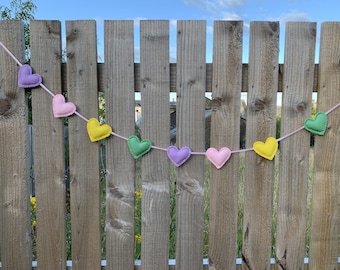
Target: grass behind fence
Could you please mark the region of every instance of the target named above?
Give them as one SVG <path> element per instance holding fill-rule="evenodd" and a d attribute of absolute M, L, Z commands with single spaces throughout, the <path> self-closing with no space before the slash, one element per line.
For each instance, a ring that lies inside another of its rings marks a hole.
<path fill-rule="evenodd" d="M 141 234 L 142 202 L 141 161 L 137 159 L 136 174 L 135 209 L 135 259 L 141 259 L 141 246 L 142 238 Z M 176 241 L 176 168 L 172 165 L 170 176 L 170 231 L 169 259 L 175 259 Z M 101 192 L 101 239 L 102 259 L 106 259 L 106 243 L 105 230 L 106 208 L 106 198 L 105 163 L 104 159 L 105 155 L 105 145 L 102 143 L 101 151 L 102 155 L 100 184 Z M 240 158 L 239 200 L 237 243 L 237 257 L 241 258 L 242 254 L 243 208 L 244 198 L 244 176 L 245 162 L 244 153 L 240 153 Z M 208 257 L 209 214 L 210 204 L 209 192 L 210 190 L 210 163 L 206 160 L 205 164 L 204 201 L 204 226 L 203 231 L 204 235 L 203 254 L 204 258 Z M 313 148 L 311 148 L 308 185 L 309 186 L 307 212 L 306 245 L 306 258 L 309 253 L 310 233 L 311 203 L 313 172 Z M 277 210 L 278 178 L 278 158 L 276 158 L 274 191 L 273 210 L 272 247 L 272 257 L 275 257 L 276 222 Z M 66 225 L 67 233 L 66 237 L 67 253 L 67 259 L 72 260 L 71 222 L 69 190 L 67 190 L 66 203 Z M 36 236 L 39 225 L 36 221 L 36 201 L 34 197 L 31 197 L 31 214 L 33 253 L 33 259 L 37 260 L 36 247 Z"/>

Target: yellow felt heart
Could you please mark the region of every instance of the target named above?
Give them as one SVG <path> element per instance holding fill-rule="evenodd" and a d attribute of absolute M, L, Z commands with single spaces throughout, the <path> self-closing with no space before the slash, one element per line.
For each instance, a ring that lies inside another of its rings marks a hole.
<path fill-rule="evenodd" d="M 95 142 L 103 139 L 109 137 L 112 132 L 112 128 L 108 125 L 106 124 L 100 125 L 99 121 L 97 119 L 93 118 L 92 118 L 88 120 L 87 124 L 87 128 L 88 134 L 90 138 L 91 142 Z"/>
<path fill-rule="evenodd" d="M 265 143 L 261 142 L 262 141 L 257 141 L 253 144 L 253 148 L 256 153 L 260 156 L 269 160 L 272 160 L 274 157 L 278 148 L 278 143 L 276 139 L 272 137 L 268 137 Z"/>

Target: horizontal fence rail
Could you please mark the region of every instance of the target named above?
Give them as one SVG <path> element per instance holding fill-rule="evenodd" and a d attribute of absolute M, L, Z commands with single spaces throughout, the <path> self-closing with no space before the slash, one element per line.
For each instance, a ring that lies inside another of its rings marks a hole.
<path fill-rule="evenodd" d="M 278 22 L 251 22 L 249 30 L 249 62 L 242 63 L 244 25 L 242 21 L 215 21 L 213 29 L 213 62 L 206 64 L 206 21 L 185 20 L 177 22 L 176 64 L 169 61 L 170 39 L 169 21 L 140 21 L 140 63 L 134 63 L 135 37 L 133 21 L 111 20 L 104 21 L 104 63 L 98 63 L 96 21 L 66 21 L 66 37 L 62 36 L 61 21 L 33 20 L 30 24 L 30 58 L 27 67 L 23 49 L 24 39 L 22 23 L 18 21 L 0 21 L 0 175 L 0 269 L 8 270 L 49 269 L 99 269 L 185 270 L 216 269 L 339 269 L 340 177 L 340 136 L 340 77 L 339 58 L 340 22 L 322 22 L 320 36 L 320 52 L 316 51 L 316 22 L 290 22 L 285 25 L 284 63 L 279 64 L 280 26 Z M 134 96 L 138 91 L 141 97 L 141 122 L 135 122 L 136 105 Z M 64 114 L 55 102 L 72 107 L 72 112 Z M 176 146 L 171 144 L 170 130 L 175 127 Z M 242 92 L 247 92 L 246 108 L 240 102 Z M 176 104 L 170 104 L 170 92 L 176 93 Z M 31 86 L 27 82 L 36 80 L 40 75 L 43 81 Z M 245 139 L 244 147 L 239 147 L 242 135 Z M 207 92 L 211 93 L 211 100 L 204 97 Z M 282 93 L 282 100 L 278 101 L 277 92 Z M 317 105 L 312 98 L 317 92 Z M 317 52 L 320 60 L 314 63 Z"/>

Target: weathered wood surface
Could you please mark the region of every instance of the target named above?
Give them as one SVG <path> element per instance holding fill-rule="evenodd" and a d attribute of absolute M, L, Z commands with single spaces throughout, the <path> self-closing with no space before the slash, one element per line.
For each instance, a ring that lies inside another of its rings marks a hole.
<path fill-rule="evenodd" d="M 211 134 L 211 146 L 219 150 L 223 147 L 227 147 L 233 150 L 239 149 L 240 128 L 234 128 L 240 126 L 240 100 L 242 76 L 242 46 L 243 24 L 239 22 L 217 21 L 214 26 L 213 67 L 214 71 L 213 76 Z M 220 169 L 218 169 L 211 165 L 210 179 L 210 191 L 209 246 L 209 269 L 236 269 L 237 234 L 238 220 L 238 196 L 240 156 L 237 154 L 231 156 L 226 165 Z"/>
<path fill-rule="evenodd" d="M 0 166 L 0 231 L 1 233 L 0 242 L 2 269 L 7 270 L 17 269 L 18 270 L 27 270 L 31 264 L 31 251 L 29 201 L 29 194 L 28 181 L 29 177 L 28 160 L 28 134 L 27 111 L 25 103 L 25 90 L 18 87 L 17 78 L 19 67 L 1 47 L 0 54 L 0 143 L 1 147 Z M 19 61 L 24 61 L 23 34 L 23 25 L 17 21 L 0 21 L 0 41 L 7 47 L 18 57 Z"/>
<path fill-rule="evenodd" d="M 302 269 L 304 262 L 305 252 L 307 204 L 307 200 L 309 177 L 309 169 L 310 133 L 305 131 L 294 135 L 294 139 L 290 138 L 280 141 L 279 169 L 277 220 L 276 247 L 276 260 L 278 269 Z M 316 30 L 316 23 L 303 23 L 297 22 L 286 24 L 285 43 L 285 59 L 283 83 L 283 104 L 281 112 L 281 135 L 287 134 L 301 127 L 305 119 L 310 117 L 312 100 L 314 67 Z"/>
<path fill-rule="evenodd" d="M 73 263 L 72 267 L 79 270 L 86 269 L 100 269 L 101 252 L 100 231 L 100 212 L 99 149 L 99 144 L 90 142 L 85 121 L 79 117 L 70 117 L 69 122 L 70 175 L 71 220 L 72 246 L 72 259 Z M 73 103 L 77 105 L 81 114 L 89 118 L 98 118 L 97 60 L 97 51 L 96 26 L 95 21 L 66 21 L 66 44 L 68 67 L 67 73 L 68 81 L 68 97 Z"/>
<path fill-rule="evenodd" d="M 105 227 L 106 233 L 106 248 L 107 268 L 113 270 L 120 269 L 129 270 L 134 269 L 134 202 L 135 180 L 135 162 L 128 149 L 126 141 L 116 137 L 110 137 L 106 142 L 106 223 Z M 135 96 L 133 88 L 134 84 L 133 70 L 134 66 L 134 54 L 133 21 L 105 21 L 105 62 L 109 64 L 105 68 L 106 73 L 105 77 L 107 82 L 105 93 L 106 123 L 113 127 L 115 132 L 124 136 L 129 136 L 135 132 L 134 115 L 134 102 Z"/>
<path fill-rule="evenodd" d="M 66 231 L 65 208 L 66 204 L 65 187 L 65 167 L 64 144 L 64 120 L 53 117 L 52 106 L 52 96 L 47 94 L 41 87 L 32 90 L 32 110 L 34 145 L 34 164 L 35 196 L 37 200 L 37 253 L 38 269 L 66 269 Z M 43 76 L 44 81 L 44 85 L 53 90 L 56 95 L 62 93 L 61 84 L 61 23 L 58 21 L 32 21 L 30 28 L 31 56 L 31 65 L 34 66 L 34 72 Z"/>
<path fill-rule="evenodd" d="M 235 264 L 236 248 L 237 206 L 240 157 L 236 152 L 222 169 L 211 168 L 210 194 L 209 264 L 202 264 L 203 238 L 203 197 L 205 134 L 205 92 L 212 91 L 212 146 L 218 148 L 225 146 L 238 150 L 239 136 L 239 99 L 241 91 L 248 92 L 247 131 L 247 147 L 251 148 L 254 141 L 263 141 L 269 136 L 275 136 L 276 112 L 276 92 L 283 90 L 281 137 L 301 126 L 311 110 L 311 91 L 318 91 L 318 111 L 326 111 L 339 102 L 339 23 L 324 23 L 321 29 L 320 65 L 314 64 L 315 23 L 287 23 L 285 50 L 285 64 L 278 65 L 278 23 L 266 22 L 251 23 L 249 64 L 241 64 L 242 22 L 215 22 L 213 65 L 205 63 L 206 28 L 204 21 L 178 21 L 177 35 L 177 64 L 169 63 L 169 21 L 147 21 L 141 23 L 141 63 L 134 63 L 134 37 L 132 21 L 105 21 L 105 64 L 97 64 L 95 21 L 67 21 L 66 26 L 68 60 L 62 65 L 60 57 L 61 36 L 60 21 L 34 21 L 31 27 L 31 63 L 34 70 L 42 75 L 47 86 L 56 93 L 64 92 L 85 117 L 98 117 L 98 91 L 104 92 L 106 99 L 106 121 L 117 134 L 127 137 L 135 133 L 134 114 L 134 92 L 141 91 L 143 106 L 142 139 L 150 139 L 154 145 L 165 149 L 154 149 L 141 158 L 143 191 L 142 214 L 142 265 L 134 265 L 134 219 L 135 163 L 123 138 L 112 136 L 106 140 L 106 265 L 101 267 L 100 214 L 100 190 L 99 143 L 90 143 L 86 129 L 86 121 L 76 116 L 69 117 L 69 123 L 72 229 L 72 267 L 65 265 L 65 190 L 63 179 L 63 120 L 52 117 L 50 95 L 39 88 L 33 90 L 33 123 L 35 130 L 35 164 L 38 225 L 38 268 L 65 269 L 175 269 L 174 264 L 168 265 L 169 223 L 169 162 L 164 151 L 169 144 L 169 92 L 177 90 L 177 147 L 188 146 L 195 152 L 186 163 L 177 169 L 176 224 L 176 269 L 338 269 L 339 243 L 339 117 L 339 108 L 329 114 L 328 128 L 325 136 L 316 137 L 311 239 L 309 266 L 304 262 L 308 171 L 309 133 L 303 130 L 280 142 L 280 148 L 276 157 L 279 166 L 277 230 L 272 222 L 274 183 L 274 161 L 265 160 L 249 150 L 245 154 L 245 196 L 243 228 L 243 265 Z M 0 141 L 2 157 L 0 161 L 0 235 L 1 269 L 31 269 L 31 256 L 27 151 L 27 117 L 24 100 L 24 91 L 17 86 L 18 65 L 1 48 L 0 83 Z M 23 63 L 21 24 L 14 21 L 0 21 L 0 39 Z M 269 258 L 276 257 L 276 264 Z"/>
<path fill-rule="evenodd" d="M 340 138 L 339 134 L 340 126 L 340 110 L 338 109 L 328 115 L 328 127 L 325 136 L 317 136 L 315 140 L 315 153 L 314 161 L 315 163 L 312 208 L 311 243 L 310 258 L 310 269 L 339 269 L 338 259 L 339 253 L 340 208 L 340 154 L 339 150 L 340 144 Z M 339 102 L 340 90 L 340 68 L 339 64 L 340 38 L 340 22 L 328 22 L 321 25 L 320 65 L 317 112 L 325 112 L 331 108 Z"/>
<path fill-rule="evenodd" d="M 264 141 L 269 137 L 275 137 L 276 129 L 276 98 L 278 75 L 279 29 L 279 22 L 252 22 L 250 26 L 249 71 L 249 79 L 247 117 L 246 148 L 251 148 L 255 141 Z M 243 228 L 243 239 L 242 256 L 244 269 L 269 269 L 272 243 L 272 223 L 273 201 L 274 173 L 274 162 L 263 158 L 259 156 L 252 151 L 247 151 L 245 157 L 244 211 Z"/>
<path fill-rule="evenodd" d="M 177 111 L 176 115 L 177 137 L 177 146 L 180 148 L 187 146 L 191 147 L 191 150 L 197 152 L 205 150 L 205 122 L 204 117 L 205 103 L 205 99 L 204 95 L 206 82 L 205 58 L 206 44 L 206 25 L 204 21 L 177 21 Z M 193 269 L 202 270 L 203 248 L 203 208 L 204 190 L 203 186 L 204 182 L 204 156 L 192 155 L 190 159 L 177 170 L 177 181 L 176 185 L 177 189 L 176 204 L 176 269 L 180 270 Z"/>
<path fill-rule="evenodd" d="M 169 21 L 141 21 L 141 75 L 140 80 L 143 86 L 141 90 L 142 106 L 142 139 L 150 139 L 153 145 L 166 148 L 169 144 L 170 138 L 170 128 L 169 87 Z M 157 270 L 168 269 L 170 225 L 170 162 L 165 151 L 153 150 L 142 157 L 142 249 L 141 253 L 142 265 L 142 269 L 147 270 Z"/>

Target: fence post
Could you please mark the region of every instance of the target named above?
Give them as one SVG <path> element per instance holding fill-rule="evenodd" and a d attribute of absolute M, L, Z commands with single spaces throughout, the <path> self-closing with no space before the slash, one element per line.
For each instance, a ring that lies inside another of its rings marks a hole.
<path fill-rule="evenodd" d="M 0 164 L 0 226 L 1 234 L 0 238 L 1 248 L 2 270 L 26 270 L 31 268 L 31 240 L 29 194 L 28 137 L 27 109 L 25 103 L 25 90 L 18 88 L 18 66 L 1 47 L 0 50 L 0 140 L 1 149 Z M 15 55 L 19 57 L 19 61 L 23 61 L 24 57 L 24 45 L 23 26 L 20 21 L 0 21 L 0 41 Z"/>

